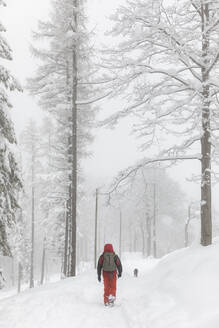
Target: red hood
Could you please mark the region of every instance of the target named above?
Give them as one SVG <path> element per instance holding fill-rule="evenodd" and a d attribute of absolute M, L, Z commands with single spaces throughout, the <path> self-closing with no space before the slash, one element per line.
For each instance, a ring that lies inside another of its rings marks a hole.
<path fill-rule="evenodd" d="M 114 253 L 114 250 L 112 244 L 105 244 L 104 248 L 104 252 L 110 252 Z"/>

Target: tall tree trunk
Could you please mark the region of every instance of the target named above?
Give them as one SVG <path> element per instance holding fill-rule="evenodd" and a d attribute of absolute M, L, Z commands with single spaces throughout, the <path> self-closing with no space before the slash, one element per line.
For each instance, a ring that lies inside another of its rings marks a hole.
<path fill-rule="evenodd" d="M 207 3 L 201 5 L 202 32 L 202 58 L 204 64 L 202 70 L 202 83 L 203 87 L 202 92 L 203 97 L 202 116 L 202 127 L 201 148 L 201 152 L 202 156 L 201 163 L 202 178 L 201 183 L 201 243 L 204 247 L 212 243 L 212 229 L 211 206 L 211 146 L 210 115 L 210 110 L 209 87 L 209 74 L 208 70 L 209 62 L 208 56 L 209 52 L 209 33 L 207 29 L 209 25 L 209 8 Z"/>
<path fill-rule="evenodd" d="M 133 246 L 134 252 L 137 252 L 137 234 L 135 230 L 134 235 L 134 248 Z"/>
<path fill-rule="evenodd" d="M 11 276 L 12 280 L 12 285 L 14 288 L 15 284 L 15 267 L 14 269 L 15 265 L 15 261 L 13 256 L 12 258 L 12 272 Z"/>
<path fill-rule="evenodd" d="M 68 265 L 67 273 L 68 271 L 68 276 L 71 276 L 71 264 L 72 248 L 72 212 L 70 209 L 68 224 L 68 237 L 69 235 L 68 240 L 69 240 L 68 245 L 68 262 L 67 267 Z M 70 194 L 70 200 L 72 199 L 71 196 L 71 191 Z"/>
<path fill-rule="evenodd" d="M 95 207 L 95 228 L 94 245 L 94 267 L 96 270 L 97 264 L 97 230 L 98 214 L 98 189 L 96 189 Z"/>
<path fill-rule="evenodd" d="M 119 242 L 119 254 L 121 260 L 122 252 L 122 212 L 120 209 L 120 227 Z"/>
<path fill-rule="evenodd" d="M 71 260 L 70 258 L 71 254 L 71 234 L 70 236 L 72 221 L 72 174 L 73 173 L 69 174 L 69 182 L 68 193 L 69 197 L 67 200 L 67 207 L 65 233 L 65 244 L 64 265 L 64 274 L 66 277 L 70 276 L 70 272 L 71 268 L 70 266 Z M 66 62 L 66 86 L 67 98 L 67 102 L 69 105 L 69 110 L 71 110 L 71 115 L 69 119 L 72 125 L 72 93 L 70 79 L 71 79 L 70 74 L 70 65 L 68 59 Z M 72 163 L 73 152 L 72 149 L 72 138 L 73 137 L 69 136 L 68 141 L 68 163 Z"/>
<path fill-rule="evenodd" d="M 144 180 L 145 188 L 145 199 L 146 217 L 146 238 L 147 252 L 147 256 L 148 258 L 151 254 L 152 242 L 152 232 L 151 225 L 152 221 L 151 217 L 150 202 L 151 204 L 150 196 L 148 197 L 150 194 L 150 184 L 146 183 L 145 175 L 142 169 L 143 182 Z"/>
<path fill-rule="evenodd" d="M 147 213 L 146 222 L 146 232 L 147 248 L 147 256 L 148 258 L 151 254 L 151 219 L 149 213 Z"/>
<path fill-rule="evenodd" d="M 145 256 L 145 252 L 146 254 L 145 245 L 146 247 L 145 243 L 146 245 L 145 238 L 145 233 L 144 224 L 142 223 L 141 222 L 140 226 L 142 237 L 142 254 L 144 258 Z"/>
<path fill-rule="evenodd" d="M 66 218 L 65 227 L 65 238 L 64 255 L 63 272 L 65 277 L 67 277 L 68 273 L 68 252 L 69 236 L 69 211 L 68 204 L 69 202 L 67 201 L 66 209 L 65 214 Z"/>
<path fill-rule="evenodd" d="M 77 43 L 77 36 L 75 42 L 73 47 L 72 66 L 73 89 L 72 92 L 72 156 L 72 214 L 72 238 L 71 261 L 71 265 L 70 276 L 76 276 L 76 229 L 77 207 L 77 102 L 77 87 L 78 83 L 77 52 L 78 48 Z M 76 36 L 77 34 L 77 19 L 78 1 L 74 0 L 73 26 L 74 32 Z"/>
<path fill-rule="evenodd" d="M 31 235 L 31 254 L 30 273 L 30 288 L 33 288 L 34 286 L 34 242 L 35 236 L 34 238 L 35 228 L 35 188 L 34 184 L 35 180 L 35 175 L 34 168 L 35 162 L 34 153 L 32 156 L 32 210 Z M 34 150 L 31 151 L 34 152 Z"/>
<path fill-rule="evenodd" d="M 191 203 L 188 207 L 188 217 L 185 224 L 185 237 L 184 246 L 187 247 L 188 247 L 189 240 L 189 236 L 188 231 L 189 225 L 191 218 Z"/>
<path fill-rule="evenodd" d="M 87 239 L 85 235 L 84 242 L 84 260 L 86 263 L 87 259 Z"/>

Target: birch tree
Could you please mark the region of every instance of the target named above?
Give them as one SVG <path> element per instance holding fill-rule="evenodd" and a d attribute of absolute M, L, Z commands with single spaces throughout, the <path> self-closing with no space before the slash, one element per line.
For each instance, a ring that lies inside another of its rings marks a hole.
<path fill-rule="evenodd" d="M 155 153 L 156 147 L 156 140 L 158 139 L 163 150 L 154 159 L 147 158 L 137 165 L 121 173 L 115 183 L 115 186 L 128 176 L 133 174 L 141 167 L 157 161 L 170 161 L 174 163 L 178 160 L 200 160 L 201 168 L 201 245 L 206 246 L 212 243 L 211 196 L 211 164 L 216 151 L 214 147 L 217 139 L 218 121 L 218 101 L 219 83 L 218 79 L 219 39 L 219 3 L 215 0 L 149 1 L 137 0 L 139 1 L 127 1 L 127 5 L 119 8 L 113 19 L 115 23 L 112 33 L 115 37 L 119 36 L 119 44 L 115 46 L 113 51 L 109 51 L 103 66 L 109 70 L 114 80 L 112 87 L 115 95 L 124 94 L 129 104 L 107 119 L 104 123 L 110 125 L 115 125 L 122 117 L 133 116 L 135 123 L 138 116 L 138 122 L 134 127 L 134 131 L 142 141 L 142 149 L 146 151 L 151 148 Z"/>
<path fill-rule="evenodd" d="M 8 231 L 15 219 L 15 213 L 19 206 L 17 201 L 18 197 L 18 192 L 21 190 L 22 186 L 19 176 L 19 171 L 16 159 L 12 149 L 12 146 L 16 144 L 16 139 L 13 124 L 10 118 L 10 110 L 12 106 L 9 100 L 7 92 L 16 90 L 21 91 L 21 88 L 15 78 L 10 73 L 8 69 L 2 65 L 4 60 L 12 60 L 12 53 L 11 49 L 3 35 L 6 30 L 4 26 L 0 23 L 0 58 L 1 62 L 0 67 L 0 252 L 4 255 L 11 255 L 8 239 Z M 0 10 L 2 10 L 2 6 L 5 6 L 4 1 L 0 0 Z"/>

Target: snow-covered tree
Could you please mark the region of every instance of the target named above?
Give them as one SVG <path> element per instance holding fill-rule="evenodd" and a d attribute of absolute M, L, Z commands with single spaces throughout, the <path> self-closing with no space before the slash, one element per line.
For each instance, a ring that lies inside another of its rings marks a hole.
<path fill-rule="evenodd" d="M 112 196 L 111 201 L 112 204 L 119 203 L 123 214 L 123 236 L 124 248 L 128 249 L 129 244 L 132 250 L 138 251 L 142 250 L 143 255 L 159 257 L 177 248 L 183 247 L 184 243 L 184 227 L 187 214 L 186 207 L 186 201 L 185 196 L 177 182 L 170 178 L 164 169 L 153 167 L 147 167 L 138 171 L 135 176 L 126 180 L 126 184 L 122 187 L 117 195 Z"/>
<path fill-rule="evenodd" d="M 39 280 L 43 282 L 44 278 L 45 265 L 46 257 L 53 255 L 61 258 L 63 251 L 63 235 L 62 230 L 65 229 L 61 226 L 63 219 L 63 203 L 66 196 L 64 189 L 63 175 L 58 174 L 56 167 L 56 154 L 53 149 L 55 144 L 56 137 L 52 120 L 45 116 L 41 125 L 37 125 L 33 120 L 29 122 L 22 133 L 20 139 L 20 145 L 23 152 L 23 169 L 24 191 L 21 204 L 23 216 L 27 224 L 27 230 L 26 234 L 29 233 L 30 245 L 31 252 L 30 257 L 30 277 L 31 287 L 33 287 L 33 282 Z M 41 278 L 39 278 L 39 263 L 42 262 L 42 267 Z"/>
<path fill-rule="evenodd" d="M 26 198 L 27 198 L 24 193 L 20 193 L 19 204 L 21 208 L 17 212 L 15 217 L 15 221 L 10 230 L 9 238 L 11 249 L 13 259 L 18 265 L 16 274 L 18 282 L 18 293 L 21 289 L 22 281 L 28 282 L 29 279 L 30 265 L 31 239 L 29 225 L 29 221 L 26 212 L 23 208 L 25 208 Z"/>
<path fill-rule="evenodd" d="M 201 245 L 211 245 L 212 237 L 211 208 L 211 163 L 215 153 L 215 146 L 218 135 L 218 103 L 219 83 L 218 79 L 219 41 L 219 4 L 217 0 L 197 0 L 167 1 L 139 0 L 137 1 L 127 1 L 126 5 L 120 7 L 114 17 L 115 25 L 112 32 L 113 36 L 119 36 L 119 42 L 109 54 L 104 66 L 110 70 L 114 94 L 124 94 L 128 102 L 126 106 L 107 119 L 105 123 L 112 125 L 116 124 L 119 119 L 128 116 L 138 117 L 138 122 L 133 129 L 142 141 L 142 148 L 147 151 L 151 147 L 154 153 L 157 152 L 156 143 L 157 138 L 163 150 L 155 157 L 154 161 L 170 161 L 197 159 L 201 164 Z M 119 176 L 119 180 L 135 172 L 138 168 L 152 162 L 147 158 L 134 168 L 130 168 Z"/>
<path fill-rule="evenodd" d="M 78 184 L 78 176 L 80 169 L 80 161 L 87 153 L 86 146 L 92 139 L 90 131 L 94 117 L 94 110 L 92 106 L 90 78 L 91 74 L 91 67 L 89 57 L 91 54 L 91 48 L 88 41 L 88 35 L 85 25 L 85 18 L 83 6 L 83 1 L 72 0 L 58 1 L 56 0 L 52 2 L 52 13 L 49 22 L 39 22 L 38 31 L 34 35 L 37 40 L 44 39 L 47 46 L 43 49 L 34 48 L 32 52 L 41 60 L 36 76 L 31 82 L 31 90 L 34 95 L 38 96 L 40 106 L 50 114 L 55 123 L 55 131 L 57 143 L 52 147 L 55 154 L 55 160 L 53 164 L 57 169 L 58 176 L 62 178 L 60 194 L 64 196 L 64 201 L 62 202 L 61 227 L 64 227 L 63 223 L 65 216 L 65 208 L 68 200 L 70 214 L 68 216 L 70 231 L 69 239 L 71 240 L 71 254 L 69 275 L 75 276 L 76 260 L 76 227 Z M 96 94 L 92 92 L 92 98 Z"/>
<path fill-rule="evenodd" d="M 8 69 L 3 66 L 2 62 L 5 60 L 12 60 L 11 50 L 6 40 L 3 35 L 6 30 L 0 22 L 0 57 L 1 61 L 0 68 L 0 252 L 4 255 L 11 255 L 10 248 L 8 241 L 7 232 L 15 218 L 15 213 L 19 206 L 17 201 L 18 193 L 22 186 L 19 176 L 19 169 L 12 149 L 12 145 L 16 144 L 16 139 L 13 124 L 10 118 L 10 110 L 12 106 L 9 100 L 7 92 L 16 90 L 21 91 L 21 88 L 16 80 L 10 73 Z M 0 1 L 0 6 L 5 5 L 4 1 Z"/>
<path fill-rule="evenodd" d="M 30 288 L 34 288 L 34 259 L 35 249 L 34 245 L 35 241 L 35 234 L 36 212 L 36 208 L 38 205 L 36 202 L 36 180 L 37 174 L 40 170 L 39 161 L 40 141 L 38 129 L 34 121 L 30 121 L 22 133 L 20 140 L 21 144 L 26 155 L 26 176 L 24 177 L 25 185 L 25 191 L 29 196 L 29 204 L 31 204 L 29 212 L 31 219 L 31 248 L 30 271 Z"/>
<path fill-rule="evenodd" d="M 40 142 L 41 171 L 39 176 L 38 187 L 40 191 L 39 200 L 39 221 L 43 244 L 42 269 L 41 281 L 43 281 L 43 269 L 46 256 L 50 254 L 51 251 L 61 258 L 63 256 L 64 242 L 65 207 L 65 202 L 68 195 L 66 188 L 66 171 L 68 168 L 64 169 L 64 164 L 60 157 L 60 153 L 56 149 L 60 147 L 61 143 L 56 141 L 60 136 L 56 135 L 57 130 L 51 117 L 46 116 L 44 119 L 42 124 L 39 129 L 41 137 Z"/>

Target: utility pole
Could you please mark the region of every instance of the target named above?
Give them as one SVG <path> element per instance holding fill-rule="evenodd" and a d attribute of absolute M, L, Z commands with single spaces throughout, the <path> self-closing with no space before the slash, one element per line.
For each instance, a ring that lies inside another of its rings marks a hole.
<path fill-rule="evenodd" d="M 122 250 L 122 212 L 120 208 L 120 229 L 119 244 L 119 254 L 121 260 Z"/>
<path fill-rule="evenodd" d="M 46 252 L 46 239 L 44 236 L 43 245 L 43 249 L 42 260 L 41 273 L 41 277 L 40 284 L 42 285 L 44 281 L 45 273 L 45 268 Z"/>
<path fill-rule="evenodd" d="M 98 189 L 96 189 L 96 196 L 95 211 L 95 233 L 94 248 L 94 267 L 96 270 L 97 264 L 97 229 L 98 213 Z"/>
<path fill-rule="evenodd" d="M 21 290 L 21 286 L 22 274 L 22 266 L 20 260 L 18 263 L 18 286 L 17 291 L 19 294 Z"/>

